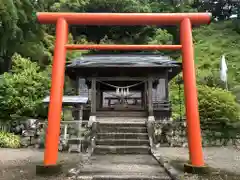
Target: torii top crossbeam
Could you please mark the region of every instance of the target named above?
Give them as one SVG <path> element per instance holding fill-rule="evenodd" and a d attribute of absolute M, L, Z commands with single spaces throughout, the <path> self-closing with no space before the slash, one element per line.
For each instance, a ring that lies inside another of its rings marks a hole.
<path fill-rule="evenodd" d="M 211 13 L 55 13 L 43 12 L 39 12 L 36 14 L 39 22 L 43 24 L 56 24 L 58 18 L 64 18 L 68 24 L 89 25 L 131 25 L 129 26 L 138 25 L 175 25 L 180 23 L 183 19 L 188 18 L 194 26 L 195 25 L 206 24 L 210 23 L 211 19 Z"/>

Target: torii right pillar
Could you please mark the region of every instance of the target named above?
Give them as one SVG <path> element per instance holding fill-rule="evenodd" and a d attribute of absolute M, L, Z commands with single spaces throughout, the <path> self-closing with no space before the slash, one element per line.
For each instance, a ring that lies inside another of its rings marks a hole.
<path fill-rule="evenodd" d="M 185 164 L 184 166 L 185 172 L 194 173 L 207 173 L 208 169 L 204 163 L 204 159 L 202 149 L 202 141 L 201 134 L 200 121 L 198 107 L 198 105 L 196 79 L 194 60 L 194 51 L 192 35 L 192 26 L 191 22 L 189 18 L 182 19 L 180 26 L 180 39 L 182 47 L 182 61 L 183 75 L 184 87 L 185 103 L 186 113 L 187 129 L 188 143 L 190 160 L 191 164 Z"/>

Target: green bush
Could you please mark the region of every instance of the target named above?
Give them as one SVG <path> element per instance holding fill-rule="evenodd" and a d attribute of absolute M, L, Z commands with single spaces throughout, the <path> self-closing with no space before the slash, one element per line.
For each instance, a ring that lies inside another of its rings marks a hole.
<path fill-rule="evenodd" d="M 217 88 L 209 87 L 205 85 L 198 86 L 199 111 L 200 115 L 200 116 L 202 120 L 206 120 L 208 119 L 216 121 L 221 119 L 225 119 L 230 122 L 237 121 L 239 120 L 239 116 L 240 108 L 239 104 L 236 103 L 236 97 L 231 93 L 227 91 L 220 88 Z"/>
<path fill-rule="evenodd" d="M 230 122 L 237 121 L 239 120 L 239 116 L 240 108 L 239 104 L 236 102 L 236 98 L 231 92 L 224 90 L 220 88 L 210 87 L 206 85 L 198 85 L 198 97 L 199 111 L 201 120 L 212 120 L 217 121 L 221 119 L 226 119 Z M 180 112 L 179 107 L 180 107 L 179 100 L 178 86 L 174 83 L 171 84 L 170 97 L 172 102 L 173 112 L 173 118 L 176 119 L 180 116 Z M 182 114 L 184 117 L 185 113 L 184 96 L 183 90 L 183 86 L 180 94 L 182 102 Z"/>
<path fill-rule="evenodd" d="M 181 117 L 179 116 L 184 116 L 185 112 L 184 99 L 184 93 L 183 86 L 181 83 L 180 88 L 173 80 L 170 84 L 170 89 L 169 91 L 170 99 L 172 106 L 172 117 L 173 119 L 177 119 Z M 180 109 L 180 102 L 181 104 L 181 110 Z M 180 115 L 180 110 L 181 112 L 181 114 Z M 180 89 L 180 93 L 179 91 Z"/>
<path fill-rule="evenodd" d="M 0 85 L 0 112 L 1 110 L 0 118 L 5 119 L 12 119 L 13 116 L 21 117 L 22 116 L 33 117 L 38 117 L 41 113 L 43 108 L 42 99 L 45 97 L 49 90 L 50 84 L 50 78 L 47 70 L 41 70 L 38 64 L 30 61 L 30 59 L 26 59 L 17 54 L 15 54 L 12 59 L 13 59 L 13 66 L 10 72 L 3 75 L 2 83 Z"/>
<path fill-rule="evenodd" d="M 4 132 L 0 132 L 0 147 L 3 148 L 20 148 L 21 144 L 20 137 L 11 133 Z"/>

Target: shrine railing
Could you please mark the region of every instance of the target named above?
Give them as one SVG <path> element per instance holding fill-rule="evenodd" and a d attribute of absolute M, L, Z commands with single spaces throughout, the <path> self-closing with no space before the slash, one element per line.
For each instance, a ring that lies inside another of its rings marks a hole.
<path fill-rule="evenodd" d="M 153 101 L 153 109 L 156 110 L 171 110 L 171 102 L 166 100 L 161 100 L 163 101 Z"/>
<path fill-rule="evenodd" d="M 89 146 L 92 136 L 92 127 L 89 127 L 88 124 L 89 121 L 87 120 L 75 120 L 69 121 L 63 120 L 65 121 L 61 121 L 61 128 L 59 144 L 59 150 L 61 151 L 68 150 L 68 152 L 74 151 L 81 152 L 85 152 L 86 150 Z M 47 122 L 44 123 L 46 129 L 47 126 Z"/>

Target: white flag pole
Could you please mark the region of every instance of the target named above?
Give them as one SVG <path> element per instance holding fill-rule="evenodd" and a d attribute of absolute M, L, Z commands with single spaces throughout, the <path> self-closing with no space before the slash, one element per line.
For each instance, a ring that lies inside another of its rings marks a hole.
<path fill-rule="evenodd" d="M 228 81 L 226 79 L 225 84 L 225 88 L 228 92 Z"/>
<path fill-rule="evenodd" d="M 227 78 L 225 84 L 226 82 L 225 86 L 227 87 L 225 87 L 228 92 L 228 80 Z"/>
<path fill-rule="evenodd" d="M 225 82 L 225 89 L 228 90 L 228 83 L 227 78 L 228 80 L 227 75 L 227 70 L 228 70 L 226 62 L 225 55 L 222 55 L 221 62 L 221 68 L 220 77 L 223 82 Z"/>

